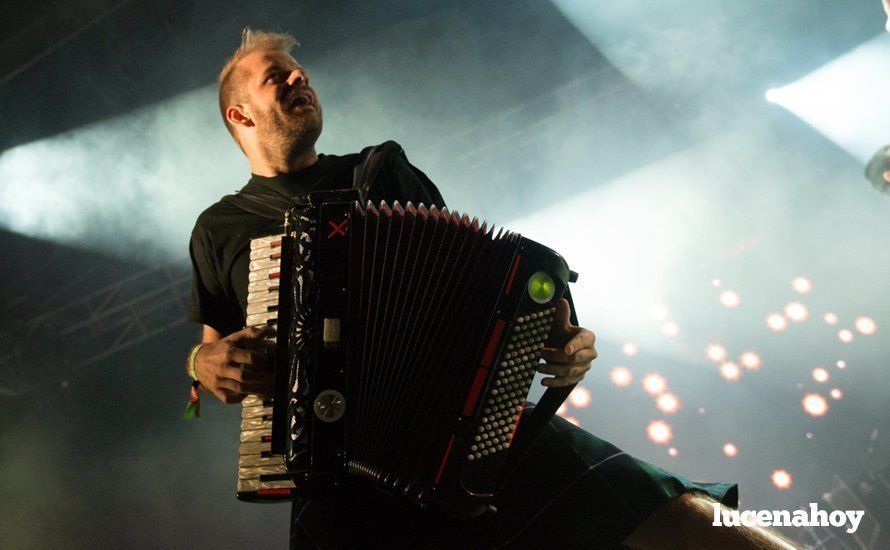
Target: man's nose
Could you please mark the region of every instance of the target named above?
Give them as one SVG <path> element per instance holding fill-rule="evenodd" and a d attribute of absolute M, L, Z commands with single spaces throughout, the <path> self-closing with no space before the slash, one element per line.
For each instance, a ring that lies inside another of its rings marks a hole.
<path fill-rule="evenodd" d="M 287 84 L 290 86 L 298 85 L 309 86 L 309 81 L 308 76 L 303 69 L 296 69 L 290 73 L 287 80 Z"/>

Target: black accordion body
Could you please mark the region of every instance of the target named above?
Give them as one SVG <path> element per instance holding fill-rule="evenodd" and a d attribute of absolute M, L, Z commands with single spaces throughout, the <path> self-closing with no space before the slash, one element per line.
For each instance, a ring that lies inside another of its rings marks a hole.
<path fill-rule="evenodd" d="M 325 484 L 363 483 L 460 516 L 472 516 L 486 510 L 510 459 L 515 434 L 556 309 L 573 274 L 559 254 L 517 234 L 492 228 L 446 209 L 364 203 L 356 190 L 313 193 L 308 205 L 290 210 L 284 234 L 252 241 L 247 325 L 276 324 L 274 394 L 269 402 L 252 395 L 243 402 L 238 498 L 251 501 L 287 500 Z"/>

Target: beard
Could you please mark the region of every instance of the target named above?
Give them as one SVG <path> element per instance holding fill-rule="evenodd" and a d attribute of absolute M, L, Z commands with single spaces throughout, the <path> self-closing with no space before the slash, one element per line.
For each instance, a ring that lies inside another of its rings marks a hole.
<path fill-rule="evenodd" d="M 293 110 L 287 110 L 281 105 L 275 105 L 272 109 L 259 113 L 255 113 L 255 119 L 260 148 L 266 157 L 276 163 L 286 167 L 293 160 L 308 152 L 313 151 L 316 142 L 322 131 L 322 114 L 320 105 L 311 109 L 305 109 L 300 112 Z"/>

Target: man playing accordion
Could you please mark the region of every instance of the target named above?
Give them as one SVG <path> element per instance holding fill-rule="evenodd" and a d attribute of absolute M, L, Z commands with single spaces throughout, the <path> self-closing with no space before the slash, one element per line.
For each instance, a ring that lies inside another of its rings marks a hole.
<path fill-rule="evenodd" d="M 510 473 L 495 500 L 497 512 L 472 519 L 457 519 L 434 510 L 415 508 L 358 487 L 342 486 L 304 496 L 293 504 L 291 544 L 294 548 L 323 548 L 392 546 L 459 547 L 578 547 L 791 548 L 774 534 L 753 527 L 723 528 L 711 526 L 714 500 L 731 507 L 738 503 L 735 485 L 694 483 L 637 459 L 555 416 Z M 246 30 L 239 48 L 220 73 L 219 103 L 225 125 L 249 161 L 252 176 L 240 193 L 280 199 L 303 195 L 311 191 L 352 188 L 355 168 L 364 160 L 363 154 L 335 155 L 316 154 L 315 144 L 322 130 L 322 108 L 307 72 L 289 53 L 295 42 L 291 36 Z M 269 361 L 260 348 L 268 332 L 245 325 L 249 243 L 252 238 L 281 232 L 281 223 L 222 200 L 206 209 L 196 221 L 190 244 L 193 280 L 189 319 L 203 325 L 202 344 L 189 357 L 198 386 L 226 404 L 239 403 L 250 394 L 269 395 L 273 381 Z M 538 370 L 547 375 L 542 384 L 552 387 L 572 385 L 583 378 L 597 355 L 592 331 L 570 323 L 569 303 L 559 302 L 554 329 Z M 438 189 L 399 150 L 386 155 L 370 187 L 369 200 L 445 206 Z"/>

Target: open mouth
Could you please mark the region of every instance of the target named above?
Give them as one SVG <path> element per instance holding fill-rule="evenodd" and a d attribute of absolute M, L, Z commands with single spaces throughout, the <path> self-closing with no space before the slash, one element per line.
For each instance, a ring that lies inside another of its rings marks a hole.
<path fill-rule="evenodd" d="M 292 109 L 300 108 L 308 106 L 313 106 L 312 100 L 310 96 L 302 94 L 298 94 L 291 99 L 289 103 L 289 108 Z"/>

